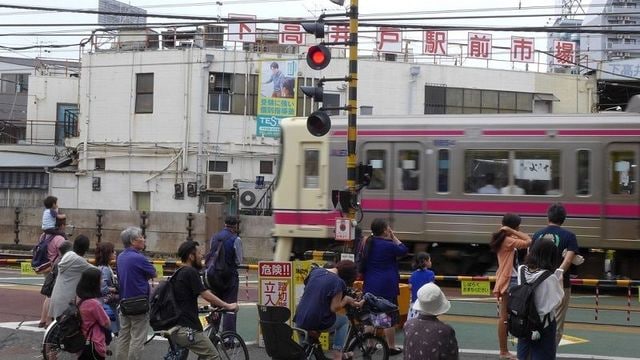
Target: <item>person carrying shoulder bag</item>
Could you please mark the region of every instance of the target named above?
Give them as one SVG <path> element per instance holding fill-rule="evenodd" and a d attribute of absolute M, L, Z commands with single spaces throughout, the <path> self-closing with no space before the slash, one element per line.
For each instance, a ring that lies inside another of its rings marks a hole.
<path fill-rule="evenodd" d="M 145 240 L 139 227 L 128 227 L 121 234 L 121 239 L 125 250 L 117 256 L 117 272 L 119 283 L 120 298 L 119 311 L 120 329 L 117 341 L 117 360 L 141 360 L 149 321 L 149 297 L 150 291 L 149 280 L 156 277 L 156 270 L 142 253 L 145 247 Z"/>

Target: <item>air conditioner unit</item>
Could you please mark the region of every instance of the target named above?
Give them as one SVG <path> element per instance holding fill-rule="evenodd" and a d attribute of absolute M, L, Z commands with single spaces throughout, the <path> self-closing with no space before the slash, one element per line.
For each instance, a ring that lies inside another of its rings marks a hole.
<path fill-rule="evenodd" d="M 209 48 L 222 48 L 224 45 L 224 27 L 220 26 L 211 25 L 207 25 L 203 27 L 204 35 L 204 47 Z"/>
<path fill-rule="evenodd" d="M 259 203 L 261 199 L 263 200 L 262 204 L 265 204 L 264 200 L 266 199 L 265 192 L 266 194 L 266 189 L 241 189 L 239 195 L 239 209 L 252 209 L 256 207 Z"/>
<path fill-rule="evenodd" d="M 231 173 L 227 172 L 210 172 L 208 175 L 207 189 L 231 189 L 232 185 Z"/>

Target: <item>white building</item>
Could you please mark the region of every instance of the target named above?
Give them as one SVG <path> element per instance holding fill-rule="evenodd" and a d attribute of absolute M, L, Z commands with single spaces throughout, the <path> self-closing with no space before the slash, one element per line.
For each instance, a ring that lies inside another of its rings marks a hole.
<path fill-rule="evenodd" d="M 66 145 L 77 149 L 79 155 L 77 169 L 55 172 L 52 176 L 50 190 L 66 208 L 87 208 L 187 212 L 203 211 L 202 204 L 229 190 L 240 179 L 243 187 L 251 187 L 257 176 L 262 176 L 267 184 L 274 178 L 280 165 L 278 135 L 260 136 L 256 117 L 259 95 L 260 72 L 273 61 L 287 61 L 295 63 L 298 85 L 314 85 L 319 77 L 344 77 L 347 72 L 347 61 L 342 50 L 334 51 L 334 58 L 328 68 L 321 72 L 309 69 L 304 60 L 305 47 L 288 48 L 288 53 L 258 52 L 225 48 L 219 43 L 203 48 L 193 39 L 179 43 L 174 38 L 170 47 L 154 33 L 148 33 L 133 44 L 120 39 L 112 49 L 104 50 L 95 49 L 83 55 L 79 97 L 79 135 L 67 139 Z M 595 80 L 582 76 L 470 68 L 372 60 L 360 60 L 359 65 L 358 102 L 378 115 L 395 115 L 445 113 L 550 112 L 559 113 L 590 112 L 593 105 Z M 346 84 L 341 82 L 326 82 L 324 106 L 344 106 L 348 96 Z M 298 90 L 296 115 L 307 116 L 316 106 Z M 268 49 L 263 40 L 261 50 Z M 257 196 L 265 191 L 258 189 Z"/>

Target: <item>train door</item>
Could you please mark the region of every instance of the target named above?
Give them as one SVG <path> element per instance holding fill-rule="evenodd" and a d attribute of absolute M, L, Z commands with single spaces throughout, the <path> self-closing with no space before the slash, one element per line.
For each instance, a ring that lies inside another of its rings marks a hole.
<path fill-rule="evenodd" d="M 396 142 L 392 143 L 366 143 L 363 148 L 364 161 L 373 167 L 372 181 L 364 192 L 362 206 L 367 218 L 365 223 L 370 223 L 371 219 L 378 217 L 386 218 L 397 233 L 402 235 L 403 239 L 421 240 L 424 229 L 425 178 L 424 159 L 424 152 L 421 144 L 414 142 Z"/>
<path fill-rule="evenodd" d="M 605 205 L 604 209 L 605 217 L 605 238 L 610 243 L 623 242 L 627 245 L 630 240 L 640 242 L 640 215 L 639 211 L 640 197 L 638 186 L 639 171 L 638 162 L 640 155 L 640 144 L 626 143 L 616 143 L 608 146 L 605 156 L 607 163 L 607 176 L 604 182 Z"/>

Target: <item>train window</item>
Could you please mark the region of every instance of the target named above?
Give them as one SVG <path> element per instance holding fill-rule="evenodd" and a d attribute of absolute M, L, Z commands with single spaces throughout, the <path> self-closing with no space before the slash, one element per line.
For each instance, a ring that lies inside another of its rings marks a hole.
<path fill-rule="evenodd" d="M 374 190 L 381 190 L 386 189 L 386 175 L 387 171 L 386 150 L 366 150 L 366 159 L 367 163 L 373 167 L 373 170 L 370 183 L 367 188 Z"/>
<path fill-rule="evenodd" d="M 445 149 L 440 149 L 438 152 L 438 165 L 437 192 L 449 192 L 449 170 L 450 166 L 449 161 L 449 150 Z"/>
<path fill-rule="evenodd" d="M 610 154 L 610 162 L 612 165 L 610 168 L 611 173 L 609 174 L 610 186 L 610 190 L 611 194 L 634 194 L 635 174 L 637 165 L 635 161 L 635 156 L 633 151 L 612 151 Z"/>
<path fill-rule="evenodd" d="M 578 150 L 577 155 L 576 153 L 577 172 L 576 195 L 591 195 L 590 188 L 590 150 Z"/>
<path fill-rule="evenodd" d="M 399 150 L 398 155 L 397 174 L 400 181 L 397 181 L 399 190 L 414 191 L 419 189 L 420 179 L 420 170 L 419 166 L 420 162 L 420 154 L 418 150 Z"/>
<path fill-rule="evenodd" d="M 528 150 L 524 151 L 515 151 L 514 160 L 512 164 L 514 177 L 513 184 L 516 188 L 516 192 L 511 191 L 511 194 L 522 194 L 521 188 L 526 195 L 557 195 L 561 194 L 560 183 L 560 152 L 555 150 Z"/>
<path fill-rule="evenodd" d="M 319 150 L 312 149 L 308 149 L 304 151 L 304 188 L 319 188 Z"/>
<path fill-rule="evenodd" d="M 465 193 L 493 194 L 500 194 L 500 184 L 508 184 L 508 163 L 509 155 L 508 151 L 484 150 L 467 150 L 465 153 Z"/>

